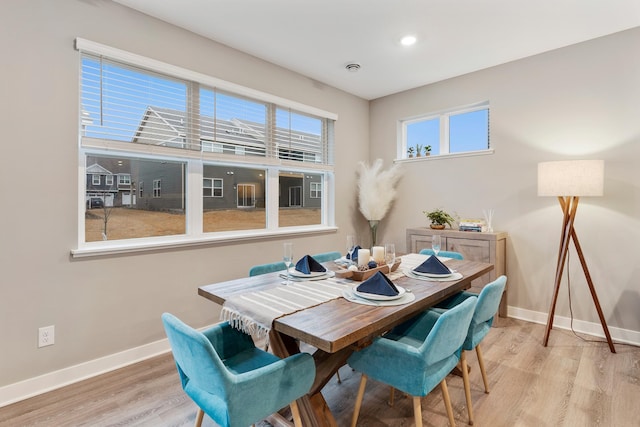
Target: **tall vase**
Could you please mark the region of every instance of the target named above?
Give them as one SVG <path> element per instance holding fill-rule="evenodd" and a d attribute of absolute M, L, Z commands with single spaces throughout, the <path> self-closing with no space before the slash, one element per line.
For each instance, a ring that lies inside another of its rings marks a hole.
<path fill-rule="evenodd" d="M 379 222 L 379 220 L 369 220 L 370 231 L 371 233 L 372 247 L 376 246 L 377 240 L 377 229 Z"/>

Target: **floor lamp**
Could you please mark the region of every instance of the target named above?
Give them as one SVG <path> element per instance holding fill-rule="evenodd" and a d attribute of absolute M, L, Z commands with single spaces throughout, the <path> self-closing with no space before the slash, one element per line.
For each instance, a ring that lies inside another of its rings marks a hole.
<path fill-rule="evenodd" d="M 563 272 L 568 253 L 570 242 L 573 241 L 577 253 L 607 340 L 611 352 L 615 354 L 615 349 L 583 254 L 574 226 L 575 218 L 580 197 L 591 196 L 602 196 L 604 180 L 604 160 L 572 160 L 564 161 L 543 162 L 538 164 L 538 196 L 557 196 L 563 213 L 563 224 L 557 261 L 553 296 L 549 312 L 543 346 L 547 346 L 550 333 L 552 328 L 555 309 Z"/>

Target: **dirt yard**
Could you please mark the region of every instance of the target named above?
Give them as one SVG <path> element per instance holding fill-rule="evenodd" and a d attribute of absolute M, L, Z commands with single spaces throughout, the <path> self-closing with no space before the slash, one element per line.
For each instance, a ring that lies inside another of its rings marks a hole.
<path fill-rule="evenodd" d="M 158 212 L 116 207 L 117 208 L 95 209 L 88 210 L 85 221 L 85 236 L 87 242 L 103 240 L 102 236 L 105 211 L 108 215 L 107 232 L 108 240 L 113 240 L 181 234 L 185 234 L 185 215 L 165 212 Z M 254 229 L 260 229 L 265 227 L 265 211 L 261 209 L 235 209 L 231 210 L 211 211 L 204 213 L 203 228 L 205 232 Z M 321 209 L 295 209 L 280 209 L 279 214 L 279 220 L 280 226 L 291 226 L 319 224 L 321 220 Z"/>

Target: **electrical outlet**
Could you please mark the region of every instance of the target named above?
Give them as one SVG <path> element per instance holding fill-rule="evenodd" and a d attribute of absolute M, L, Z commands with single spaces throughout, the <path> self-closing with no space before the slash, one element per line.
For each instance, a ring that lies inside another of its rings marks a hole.
<path fill-rule="evenodd" d="M 44 327 L 39 328 L 38 333 L 38 348 L 46 346 L 53 345 L 55 341 L 55 325 Z"/>

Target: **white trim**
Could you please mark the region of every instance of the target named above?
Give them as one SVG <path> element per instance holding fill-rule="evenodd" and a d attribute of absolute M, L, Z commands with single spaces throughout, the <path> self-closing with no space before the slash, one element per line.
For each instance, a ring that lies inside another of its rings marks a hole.
<path fill-rule="evenodd" d="M 415 162 L 436 160 L 441 159 L 446 159 L 462 157 L 468 157 L 488 155 L 493 155 L 495 150 L 493 149 L 489 149 L 485 150 L 471 151 L 467 152 L 451 153 L 425 156 L 409 158 L 399 158 L 394 160 L 394 163 L 408 163 Z"/>
<path fill-rule="evenodd" d="M 301 112 L 334 120 L 338 119 L 339 115 L 260 91 L 252 89 L 220 79 L 180 67 L 115 48 L 81 38 L 76 38 L 75 43 L 76 50 L 106 57 L 138 66 L 167 74 L 175 77 L 199 82 L 209 86 L 233 92 L 237 94 L 280 105 Z"/>
<path fill-rule="evenodd" d="M 41 394 L 108 372 L 169 352 L 170 348 L 167 338 L 158 341 L 96 359 L 65 368 L 12 384 L 0 388 L 0 407 L 4 406 Z"/>
<path fill-rule="evenodd" d="M 547 313 L 532 311 L 516 307 L 508 306 L 507 311 L 508 317 L 514 318 L 540 324 L 546 324 L 548 315 Z M 640 331 L 636 331 L 608 326 L 614 344 L 617 342 L 639 346 L 640 344 Z M 604 332 L 601 323 L 590 322 L 574 319 L 573 324 L 573 330 L 577 332 L 605 339 Z M 558 329 L 571 330 L 571 319 L 566 317 L 554 316 L 553 328 Z M 540 335 L 541 344 L 543 339 Z"/>
<path fill-rule="evenodd" d="M 192 237 L 183 235 L 130 239 L 115 241 L 86 242 L 82 247 L 71 250 L 72 258 L 79 258 L 141 252 L 154 250 L 173 249 L 197 246 L 231 243 L 236 243 L 240 241 L 251 241 L 276 237 L 297 236 L 308 234 L 334 233 L 339 229 L 334 226 L 323 226 L 313 225 L 311 226 L 286 227 L 275 230 L 264 229 L 256 230 L 245 230 L 225 232 L 217 232 L 213 235 L 206 234 L 196 237 Z"/>

